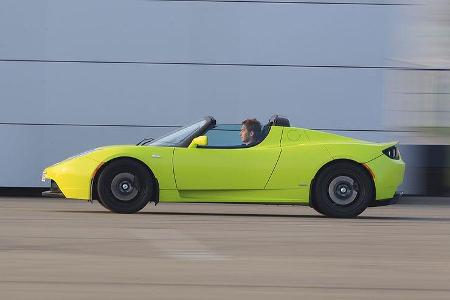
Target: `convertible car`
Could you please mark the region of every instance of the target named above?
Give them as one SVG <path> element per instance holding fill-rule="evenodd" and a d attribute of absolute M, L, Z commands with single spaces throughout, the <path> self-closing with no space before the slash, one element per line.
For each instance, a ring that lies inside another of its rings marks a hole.
<path fill-rule="evenodd" d="M 288 119 L 274 115 L 263 128 L 260 139 L 250 146 L 242 144 L 239 137 L 240 125 L 218 124 L 214 118 L 208 117 L 158 139 L 146 139 L 135 145 L 125 145 L 102 147 L 72 157 L 45 169 L 42 176 L 43 181 L 50 180 L 51 190 L 42 195 L 85 200 L 98 200 L 105 208 L 118 213 L 136 213 L 150 202 L 205 202 L 296 204 L 309 205 L 321 214 L 331 217 L 354 217 L 362 213 L 367 207 L 390 204 L 399 197 L 397 190 L 403 179 L 405 167 L 395 142 L 385 143 L 373 143 L 319 131 L 291 127 Z"/>

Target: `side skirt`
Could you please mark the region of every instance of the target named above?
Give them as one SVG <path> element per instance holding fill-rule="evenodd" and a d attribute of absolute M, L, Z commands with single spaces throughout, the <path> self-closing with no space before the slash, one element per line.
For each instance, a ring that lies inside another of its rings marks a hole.
<path fill-rule="evenodd" d="M 160 202 L 172 202 L 203 203 L 238 203 L 279 204 L 295 204 L 308 205 L 309 201 L 308 197 L 302 197 L 302 195 L 308 195 L 308 189 L 294 189 L 290 190 L 185 190 L 181 191 L 175 190 L 160 190 Z"/>

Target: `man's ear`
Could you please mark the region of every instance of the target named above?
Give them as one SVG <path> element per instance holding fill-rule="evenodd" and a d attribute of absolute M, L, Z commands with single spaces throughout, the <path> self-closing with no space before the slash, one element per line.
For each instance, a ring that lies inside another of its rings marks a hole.
<path fill-rule="evenodd" d="M 249 134 L 249 136 L 253 137 L 255 135 L 254 132 L 255 131 L 250 131 Z"/>

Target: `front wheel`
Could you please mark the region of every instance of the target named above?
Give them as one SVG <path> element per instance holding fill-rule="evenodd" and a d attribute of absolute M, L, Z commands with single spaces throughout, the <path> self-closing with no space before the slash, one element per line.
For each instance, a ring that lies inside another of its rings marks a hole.
<path fill-rule="evenodd" d="M 151 199 L 154 194 L 154 180 L 148 169 L 141 164 L 133 160 L 127 159 L 121 159 L 111 163 L 104 168 L 101 173 L 98 180 L 98 193 L 100 203 L 108 209 L 117 213 L 134 213 L 144 208 Z"/>
<path fill-rule="evenodd" d="M 362 213 L 368 206 L 374 198 L 374 189 L 371 178 L 363 168 L 355 163 L 345 162 L 338 162 L 327 167 L 321 171 L 316 180 L 313 192 L 313 207 L 320 213 L 330 217 L 347 218 L 355 217 Z"/>

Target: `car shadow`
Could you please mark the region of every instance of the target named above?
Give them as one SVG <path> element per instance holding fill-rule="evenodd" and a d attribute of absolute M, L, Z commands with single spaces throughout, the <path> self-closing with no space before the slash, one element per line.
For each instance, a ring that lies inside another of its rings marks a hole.
<path fill-rule="evenodd" d="M 136 213 L 135 215 L 163 215 L 186 216 L 209 216 L 232 217 L 242 217 L 259 218 L 263 217 L 270 218 L 289 218 L 322 219 L 345 220 L 376 220 L 399 221 L 440 222 L 450 222 L 450 217 L 413 217 L 391 216 L 366 216 L 364 215 L 353 218 L 347 219 L 330 218 L 322 215 L 302 215 L 294 214 L 290 215 L 286 214 L 271 214 L 249 213 L 228 213 L 206 212 L 157 212 L 145 211 Z M 67 210 L 60 210 L 56 211 L 52 210 L 53 212 L 72 213 L 95 214 L 114 214 L 114 213 L 106 210 L 102 211 L 97 210 L 93 211 Z"/>

